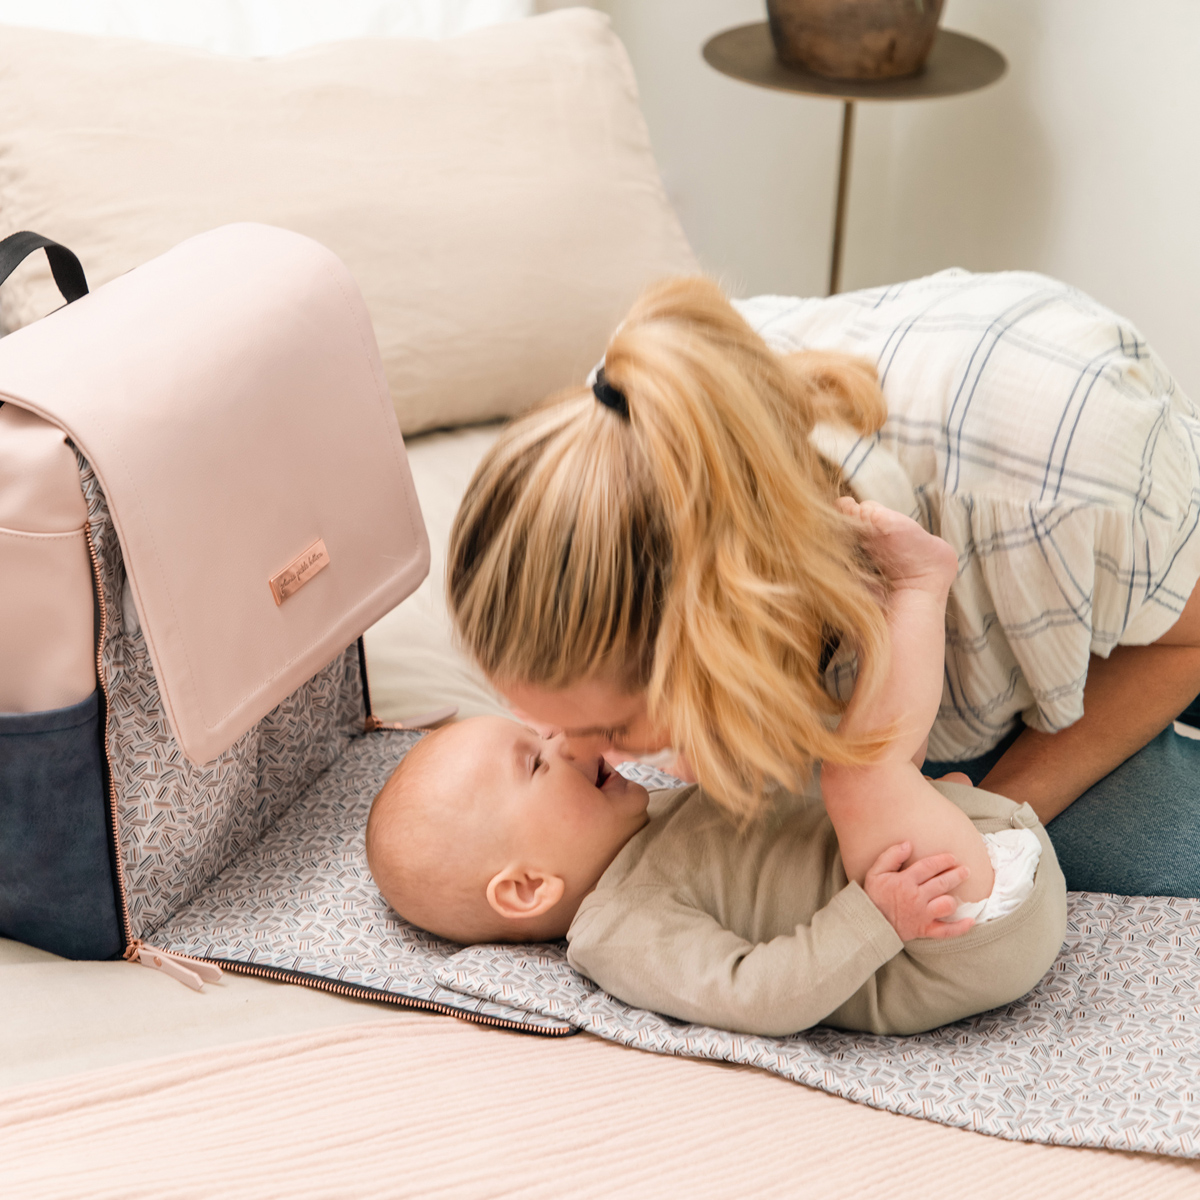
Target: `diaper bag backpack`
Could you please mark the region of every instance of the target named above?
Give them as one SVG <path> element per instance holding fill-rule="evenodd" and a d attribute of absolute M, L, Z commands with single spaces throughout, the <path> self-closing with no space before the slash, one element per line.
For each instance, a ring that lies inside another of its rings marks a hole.
<path fill-rule="evenodd" d="M 428 542 L 369 318 L 353 279 L 335 255 L 311 240 L 280 229 L 243 223 L 198 236 L 90 294 L 78 259 L 48 239 L 24 232 L 0 242 L 0 281 L 28 254 L 44 248 L 66 305 L 0 341 L 0 934 L 71 958 L 146 957 L 146 938 L 264 832 L 372 725 L 360 634 L 416 588 L 428 571 Z M 168 954 L 158 962 L 194 985 L 207 969 Z"/>

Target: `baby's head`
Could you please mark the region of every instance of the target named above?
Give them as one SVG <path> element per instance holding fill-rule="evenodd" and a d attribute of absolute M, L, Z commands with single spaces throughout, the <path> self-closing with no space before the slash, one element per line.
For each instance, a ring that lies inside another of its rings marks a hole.
<path fill-rule="evenodd" d="M 562 737 L 546 740 L 524 725 L 499 717 L 480 717 L 447 726 L 421 740 L 395 770 L 373 803 L 366 835 L 368 861 L 374 879 L 392 908 L 403 918 L 431 932 L 462 943 L 551 940 L 564 936 L 581 902 L 622 847 L 647 821 L 647 791 L 616 773 L 600 758 L 572 758 Z"/>

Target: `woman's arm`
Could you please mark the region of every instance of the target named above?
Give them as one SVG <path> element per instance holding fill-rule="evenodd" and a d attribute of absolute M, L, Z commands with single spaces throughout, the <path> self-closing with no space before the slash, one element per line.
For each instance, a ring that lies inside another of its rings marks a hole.
<path fill-rule="evenodd" d="M 1093 785 L 1158 735 L 1200 692 L 1200 587 L 1193 591 L 1177 623 L 1152 645 L 1116 647 L 1107 660 L 1092 656 L 1084 691 L 1084 716 L 1067 728 L 1052 735 L 1026 728 L 979 786 L 1017 801 L 1029 803 L 1043 823 L 1050 821 Z"/>

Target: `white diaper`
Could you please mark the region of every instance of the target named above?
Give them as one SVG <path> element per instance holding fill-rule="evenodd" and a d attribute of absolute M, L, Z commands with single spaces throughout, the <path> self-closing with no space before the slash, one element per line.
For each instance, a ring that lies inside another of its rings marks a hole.
<path fill-rule="evenodd" d="M 1042 850 L 1041 844 L 1032 830 L 1023 827 L 1002 830 L 983 835 L 995 876 L 991 894 L 982 900 L 960 903 L 954 912 L 941 920 L 949 922 L 971 917 L 979 924 L 1001 918 L 1016 910 L 1031 893 Z"/>

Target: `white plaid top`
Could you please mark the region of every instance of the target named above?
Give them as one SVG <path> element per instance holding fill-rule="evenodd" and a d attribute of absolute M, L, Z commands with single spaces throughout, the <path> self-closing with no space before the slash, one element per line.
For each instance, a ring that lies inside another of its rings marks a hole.
<path fill-rule="evenodd" d="M 821 452 L 840 465 L 855 494 L 907 512 L 958 550 L 960 570 L 949 599 L 944 694 L 928 752 L 935 760 L 967 759 L 995 746 L 1020 715 L 1028 726 L 1055 732 L 1080 718 L 1090 652 L 1106 657 L 1116 644 L 1149 644 L 1174 624 L 1200 573 L 1200 415 L 1133 327 L 1075 289 L 1030 272 L 978 275 L 954 269 L 912 282 L 824 299 L 760 296 L 737 305 L 775 350 L 838 349 L 876 363 L 890 412 L 882 433 L 868 439 L 825 427 L 815 436 Z M 845 696 L 852 684 L 853 662 L 831 663 L 831 686 Z"/>

